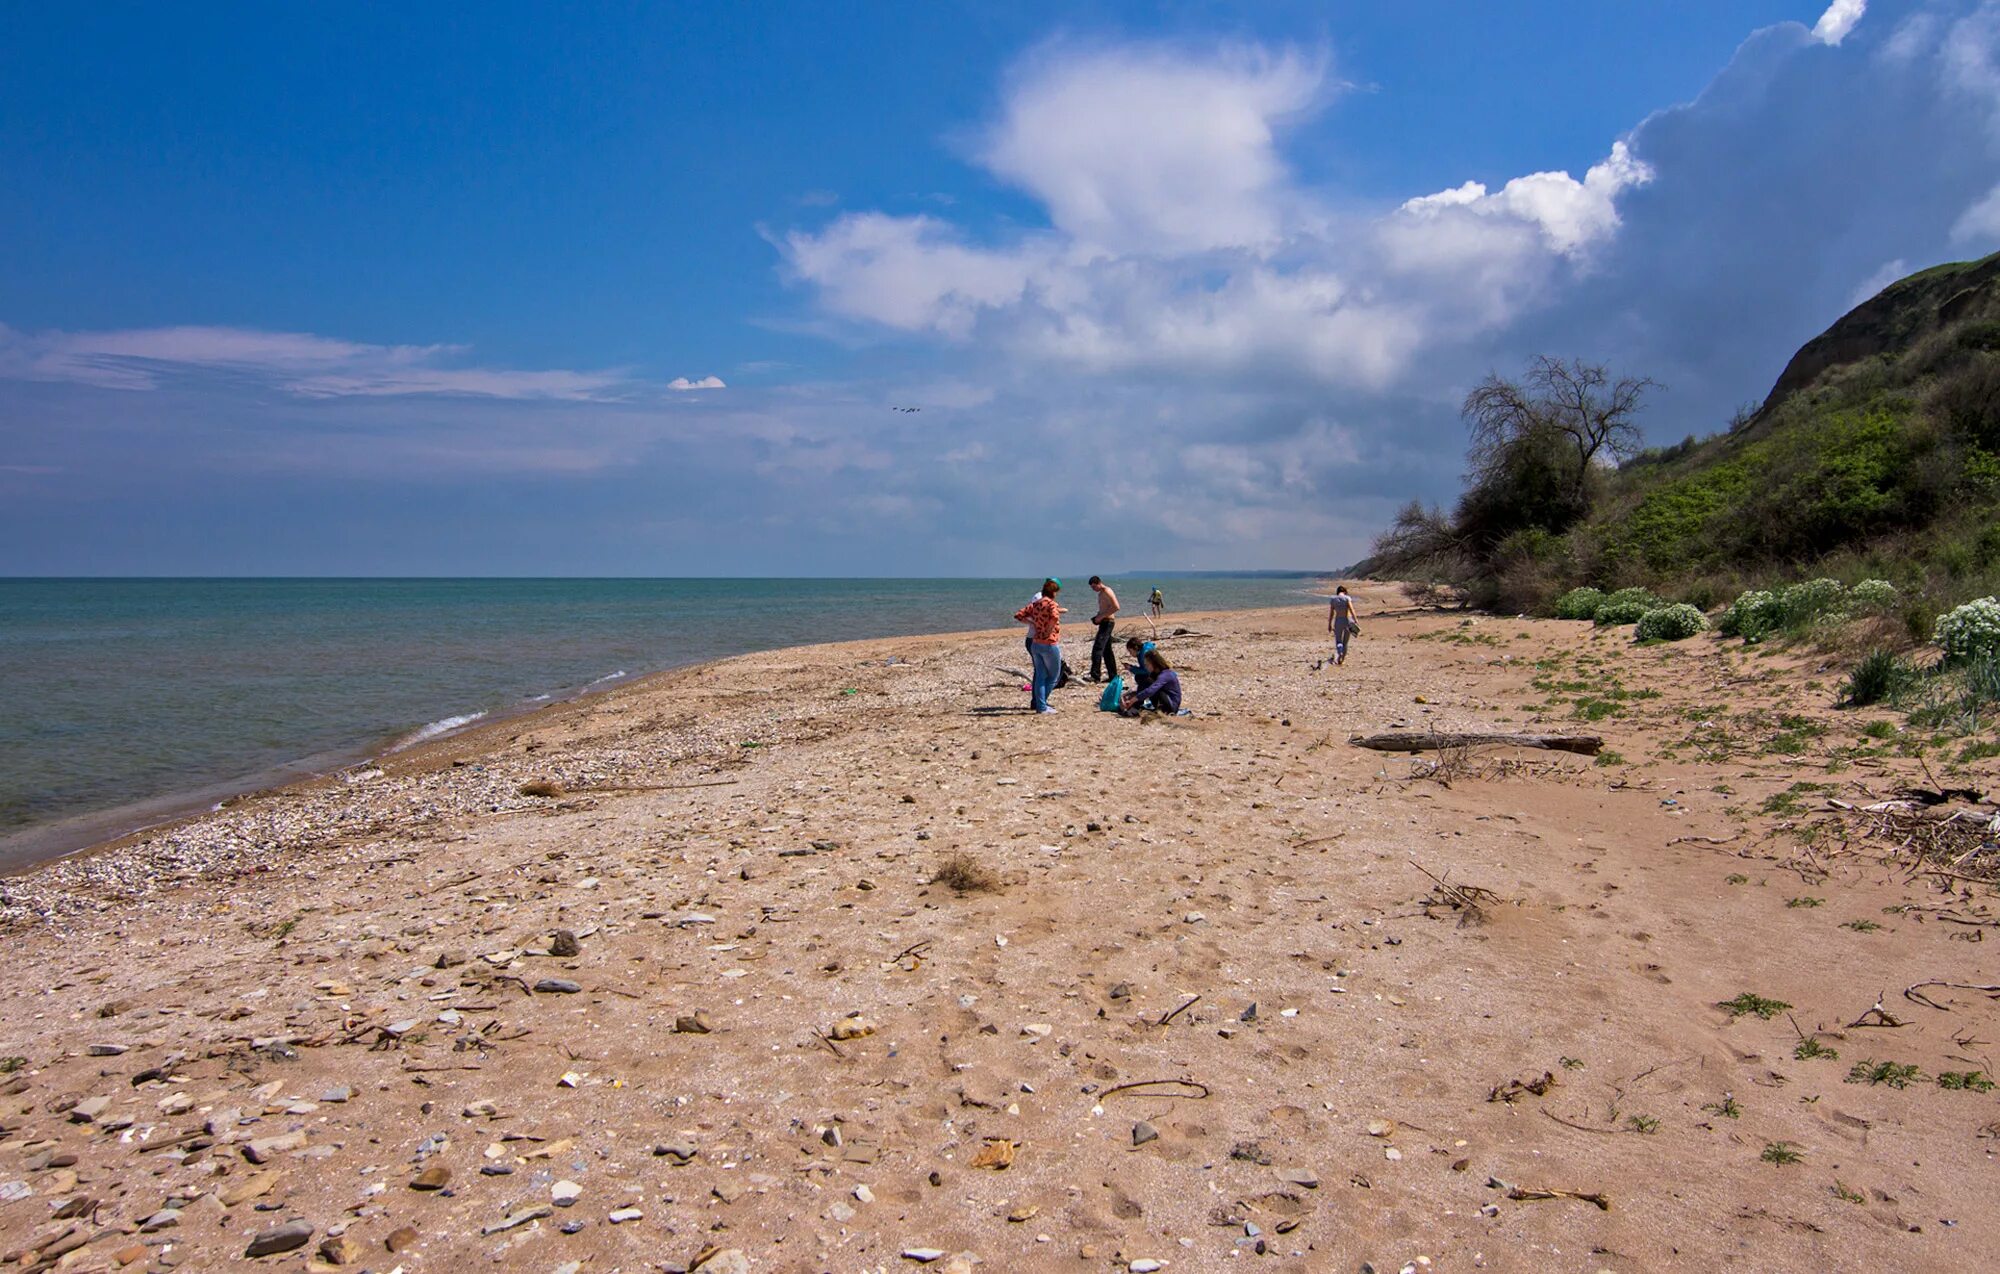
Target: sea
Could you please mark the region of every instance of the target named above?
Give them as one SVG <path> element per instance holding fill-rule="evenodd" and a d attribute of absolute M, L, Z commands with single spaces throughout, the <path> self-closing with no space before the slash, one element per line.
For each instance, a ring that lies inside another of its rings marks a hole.
<path fill-rule="evenodd" d="M 0 872 L 20 868 L 252 790 L 301 778 L 445 734 L 484 719 L 599 690 L 642 674 L 743 653 L 806 643 L 1004 627 L 1040 582 L 1032 579 L 0 579 Z M 1130 616 L 1141 613 L 1151 587 L 1162 587 L 1169 614 L 1312 601 L 1312 575 L 1107 575 Z M 1092 605 L 1081 578 L 1066 582 L 1073 613 Z"/>

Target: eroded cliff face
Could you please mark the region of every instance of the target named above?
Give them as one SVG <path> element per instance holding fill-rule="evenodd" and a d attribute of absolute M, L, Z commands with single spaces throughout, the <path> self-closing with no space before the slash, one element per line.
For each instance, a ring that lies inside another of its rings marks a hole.
<path fill-rule="evenodd" d="M 1806 344 L 1792 357 L 1762 406 L 1767 413 L 1790 395 L 1812 384 L 1825 370 L 1887 353 L 1901 352 L 1935 330 L 1970 320 L 2000 319 L 2000 252 L 1978 261 L 1935 266 L 1895 282 L 1842 317 L 1823 333 Z"/>

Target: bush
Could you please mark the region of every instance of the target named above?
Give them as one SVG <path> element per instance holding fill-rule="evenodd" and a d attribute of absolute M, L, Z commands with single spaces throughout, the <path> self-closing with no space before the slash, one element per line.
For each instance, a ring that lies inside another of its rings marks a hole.
<path fill-rule="evenodd" d="M 1777 594 L 1780 625 L 1789 628 L 1803 628 L 1820 616 L 1840 610 L 1846 589 L 1838 579 L 1819 578 L 1787 586 Z"/>
<path fill-rule="evenodd" d="M 1687 603 L 1679 603 L 1646 611 L 1637 622 L 1636 637 L 1642 641 L 1676 641 L 1691 637 L 1708 629 L 1708 623 L 1699 609 Z"/>
<path fill-rule="evenodd" d="M 1958 662 L 2000 655 L 2000 602 L 1991 596 L 1965 603 L 1937 619 L 1932 639 L 1944 650 L 1947 661 Z"/>
<path fill-rule="evenodd" d="M 1766 590 L 1749 590 L 1740 595 L 1724 613 L 1718 624 L 1718 631 L 1727 636 L 1739 636 L 1750 642 L 1759 641 L 1777 627 L 1781 614 L 1777 596 Z"/>
<path fill-rule="evenodd" d="M 1658 606 L 1659 602 L 1651 593 L 1642 588 L 1629 588 L 1619 590 L 1605 598 L 1593 615 L 1594 623 L 1599 626 L 1609 626 L 1635 623 L 1649 610 Z"/>
<path fill-rule="evenodd" d="M 1879 579 L 1864 579 L 1852 587 L 1847 596 L 1847 608 L 1851 613 L 1864 614 L 1886 614 L 1897 606 L 1899 598 L 1898 590 L 1890 582 Z"/>
<path fill-rule="evenodd" d="M 1906 660 L 1888 650 L 1877 648 L 1864 657 L 1851 672 L 1842 700 L 1848 706 L 1867 706 L 1891 699 L 1914 683 L 1918 675 L 1917 670 Z"/>
<path fill-rule="evenodd" d="M 1593 619 L 1598 608 L 1606 599 L 1606 595 L 1599 589 L 1592 587 L 1579 587 L 1569 591 L 1556 601 L 1554 611 L 1556 618 L 1570 620 L 1586 620 Z"/>

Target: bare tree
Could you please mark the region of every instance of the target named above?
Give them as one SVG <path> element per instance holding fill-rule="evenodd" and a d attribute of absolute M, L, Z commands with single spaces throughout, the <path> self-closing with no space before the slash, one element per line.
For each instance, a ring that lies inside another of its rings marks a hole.
<path fill-rule="evenodd" d="M 1575 463 L 1568 477 L 1579 500 L 1585 499 L 1594 465 L 1622 460 L 1638 452 L 1643 440 L 1635 419 L 1646 391 L 1659 387 L 1650 378 L 1623 376 L 1614 380 L 1604 366 L 1540 355 L 1533 360 L 1519 384 L 1491 374 L 1467 395 L 1462 410 L 1472 434 L 1470 453 L 1476 471 L 1490 473 L 1516 448 L 1536 440 L 1558 439 Z"/>

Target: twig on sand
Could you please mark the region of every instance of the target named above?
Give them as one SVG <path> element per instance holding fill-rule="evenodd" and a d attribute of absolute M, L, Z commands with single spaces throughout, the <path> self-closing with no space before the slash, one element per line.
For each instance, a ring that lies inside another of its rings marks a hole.
<path fill-rule="evenodd" d="M 1504 1187 L 1507 1199 L 1521 1201 L 1533 1201 L 1557 1199 L 1574 1199 L 1590 1203 L 1604 1211 L 1610 1211 L 1612 1206 L 1608 1196 L 1600 1192 L 1575 1191 L 1553 1188 L 1537 1188 L 1516 1186 L 1502 1181 L 1498 1178 L 1489 1178 L 1489 1186 Z"/>
<path fill-rule="evenodd" d="M 1868 1027 L 1899 1028 L 1907 1024 L 1886 1011 L 1883 1002 L 1886 993 L 1879 993 L 1876 1002 L 1853 1021 L 1847 1024 L 1845 1029 L 1851 1029 Z"/>
<path fill-rule="evenodd" d="M 1184 1002 L 1174 1009 L 1168 1012 L 1160 1018 L 1157 1024 L 1163 1027 L 1169 1025 L 1174 1018 L 1198 1002 L 1203 997 L 1197 994 Z"/>
<path fill-rule="evenodd" d="M 2000 999 L 2000 984 L 1963 984 L 1940 980 L 1927 980 L 1912 985 L 1903 992 L 1905 998 L 1941 1011 L 1950 1011 L 1948 1007 L 1937 1003 L 1922 994 L 1922 988 L 1934 986 L 1980 992 L 1994 999 Z M 1881 1011 L 1879 1000 L 1873 1011 Z"/>
<path fill-rule="evenodd" d="M 1205 1099 L 1212 1094 L 1208 1086 L 1186 1078 L 1126 1082 L 1107 1088 L 1098 1094 L 1099 1100 L 1122 1093 L 1132 1093 L 1136 1096 L 1170 1098 Z M 1159 1087 L 1190 1089 L 1199 1091 L 1172 1091 L 1141 1093 L 1133 1093 L 1133 1090 Z"/>
<path fill-rule="evenodd" d="M 1573 1122 L 1553 1113 L 1544 1107 L 1537 1107 L 1541 1114 L 1562 1125 L 1583 1132 L 1608 1135 L 1615 1135 L 1628 1130 L 1617 1128 L 1605 1128 L 1589 1126 Z"/>

